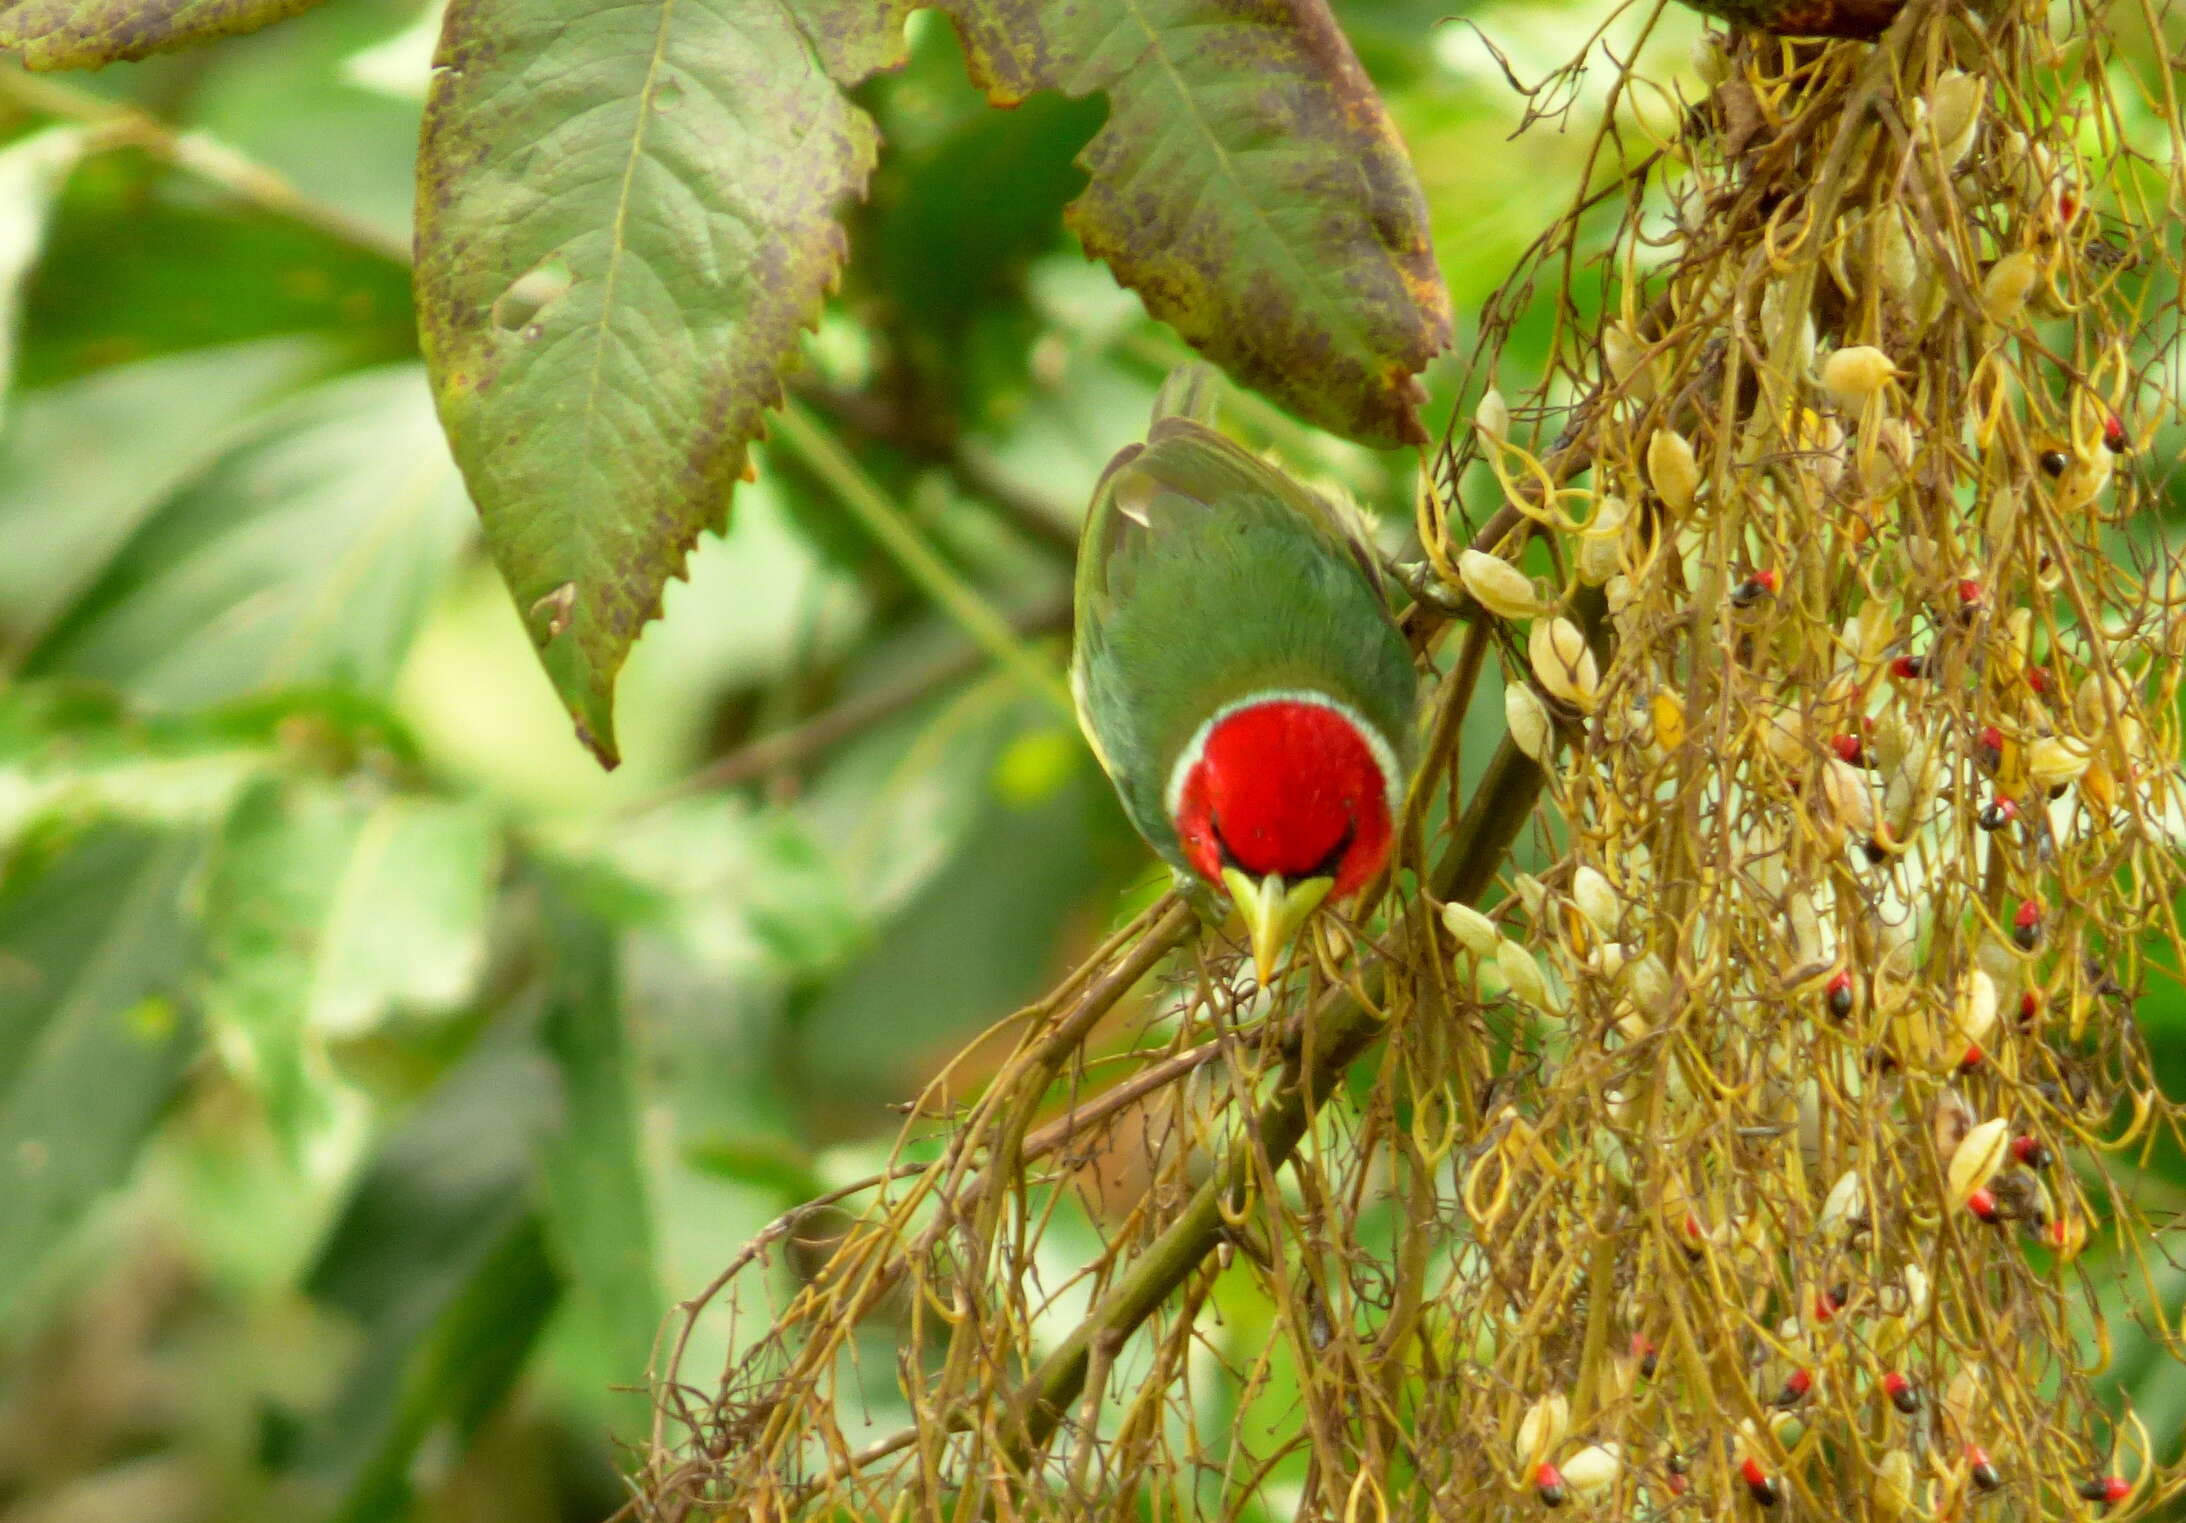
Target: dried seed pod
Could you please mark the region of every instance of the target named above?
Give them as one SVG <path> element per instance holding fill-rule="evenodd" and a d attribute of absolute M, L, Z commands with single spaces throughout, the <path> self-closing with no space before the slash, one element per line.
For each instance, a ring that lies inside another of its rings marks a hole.
<path fill-rule="evenodd" d="M 1519 681 L 1511 681 L 1505 686 L 1504 699 L 1506 726 L 1512 740 L 1522 753 L 1538 764 L 1547 765 L 1553 742 L 1553 728 L 1546 706 L 1531 686 Z"/>
<path fill-rule="evenodd" d="M 1582 864 L 1573 871 L 1570 887 L 1571 898 L 1580 912 L 1600 935 L 1606 938 L 1614 937 L 1622 918 L 1622 900 L 1604 874 L 1589 864 Z"/>
<path fill-rule="evenodd" d="M 1476 406 L 1474 414 L 1475 427 L 1484 438 L 1494 443 L 1501 443 L 1507 438 L 1511 419 L 1509 409 L 1498 388 L 1490 387 L 1484 392 Z"/>
<path fill-rule="evenodd" d="M 1561 616 L 1534 620 L 1529 636 L 1529 657 L 1535 677 L 1551 696 L 1580 710 L 1591 712 L 1599 698 L 1600 679 L 1596 659 L 1579 627 Z"/>
<path fill-rule="evenodd" d="M 1910 1455 L 1905 1450 L 1892 1450 L 1877 1467 L 1872 1493 L 1877 1518 L 1887 1520 L 1902 1516 L 1911 1511 L 1913 1504 L 1913 1469 Z"/>
<path fill-rule="evenodd" d="M 1885 284 L 1901 301 L 1912 297 L 1922 272 L 1900 208 L 1893 205 L 1878 209 L 1870 222 L 1874 257 Z"/>
<path fill-rule="evenodd" d="M 1818 1226 L 1824 1239 L 1833 1243 L 1840 1239 L 1852 1224 L 1866 1218 L 1866 1202 L 1863 1182 L 1856 1170 L 1847 1170 L 1837 1180 L 1826 1198 L 1818 1219 Z"/>
<path fill-rule="evenodd" d="M 1561 1392 L 1542 1398 L 1530 1405 L 1522 1417 L 1514 1441 L 1514 1451 L 1521 1465 L 1532 1466 L 1542 1463 L 1548 1454 L 1561 1445 L 1568 1432 L 1570 1415 L 1568 1398 Z"/>
<path fill-rule="evenodd" d="M 1649 697 L 1649 716 L 1655 747 L 1666 753 L 1674 751 L 1683 743 L 1685 731 L 1682 705 L 1676 694 L 1667 688 L 1657 688 Z"/>
<path fill-rule="evenodd" d="M 1848 413 L 1856 413 L 1898 373 L 1895 365 L 1881 349 L 1870 346 L 1855 346 L 1836 350 L 1824 364 L 1820 380 L 1840 409 Z"/>
<path fill-rule="evenodd" d="M 1496 965 L 1513 997 L 1529 1007 L 1545 1012 L 1551 1008 L 1548 985 L 1539 964 L 1531 952 L 1517 942 L 1504 938 L 1497 946 L 1495 959 Z"/>
<path fill-rule="evenodd" d="M 1986 972 L 1977 967 L 1968 970 L 1960 982 L 1954 1009 L 1953 1037 L 1960 1043 L 1976 1044 L 1984 1040 L 1996 1021 L 1998 998 L 1995 982 Z"/>
<path fill-rule="evenodd" d="M 1466 592 L 1484 607 L 1501 618 L 1514 620 L 1530 618 L 1543 613 L 1549 605 L 1533 581 L 1506 559 L 1467 547 L 1458 558 L 1459 577 Z"/>
<path fill-rule="evenodd" d="M 1824 760 L 1822 772 L 1822 795 L 1833 820 L 1854 837 L 1864 840 L 1872 837 L 1875 824 L 1875 807 L 1868 781 L 1863 772 L 1832 756 Z"/>
<path fill-rule="evenodd" d="M 1603 360 L 1611 378 L 1625 387 L 1629 395 L 1642 402 L 1652 399 L 1656 389 L 1652 365 L 1646 361 L 1646 347 L 1628 326 L 1618 322 L 1605 328 L 1602 335 Z"/>
<path fill-rule="evenodd" d="M 2042 737 L 2029 743 L 2025 749 L 2025 764 L 2029 780 L 2034 786 L 2047 790 L 2062 788 L 2077 780 L 2087 769 L 2092 757 L 2092 748 L 2077 739 L 2060 735 Z"/>
<path fill-rule="evenodd" d="M 1607 496 L 1602 499 L 1580 535 L 1575 558 L 1575 568 L 1582 582 L 1591 585 L 1601 585 L 1617 572 L 1623 557 L 1625 532 L 1629 515 L 1629 504 L 1620 496 Z"/>
<path fill-rule="evenodd" d="M 1701 482 L 1699 466 L 1690 442 L 1680 433 L 1671 429 L 1657 429 L 1651 437 L 1646 451 L 1646 465 L 1650 484 L 1671 513 L 1682 515 L 1690 508 Z"/>
<path fill-rule="evenodd" d="M 1588 1497 L 1605 1489 L 1615 1482 L 1623 1470 L 1622 1448 L 1613 1443 L 1599 1443 L 1582 1448 L 1565 1459 L 1560 1467 L 1567 1486 L 1580 1497 Z"/>
<path fill-rule="evenodd" d="M 1998 1116 L 1974 1126 L 1950 1154 L 1947 1169 L 1947 1192 L 1950 1199 L 1963 1205 L 1977 1188 L 1985 1185 L 2003 1163 L 2007 1155 L 2009 1139 L 2007 1119 Z"/>
<path fill-rule="evenodd" d="M 1992 323 L 2005 324 L 2017 317 L 2040 276 L 2041 266 L 2035 255 L 2023 250 L 2000 259 L 1991 268 L 1983 281 L 1981 301 L 1984 314 Z"/>
<path fill-rule="evenodd" d="M 1940 76 L 1925 98 L 1929 123 L 1933 130 L 1943 168 L 1947 172 L 1963 160 L 1978 133 L 1986 83 L 1982 77 L 1958 71 L 1951 71 Z"/>
<path fill-rule="evenodd" d="M 1469 905 L 1453 902 L 1444 905 L 1442 911 L 1443 922 L 1450 935 L 1466 950 L 1480 957 L 1493 954 L 1503 937 L 1490 919 Z"/>

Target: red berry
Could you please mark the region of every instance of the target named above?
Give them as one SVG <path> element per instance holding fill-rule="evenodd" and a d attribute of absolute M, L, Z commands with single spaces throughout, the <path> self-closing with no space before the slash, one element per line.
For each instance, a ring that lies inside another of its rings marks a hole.
<path fill-rule="evenodd" d="M 2053 478 L 2060 476 L 2070 463 L 2069 457 L 2062 450 L 2050 450 L 2042 453 L 2037 460 L 2042 471 Z"/>
<path fill-rule="evenodd" d="M 1919 1389 L 1902 1373 L 1891 1371 L 1884 1375 L 1882 1385 L 1893 1405 L 1900 1413 L 1909 1416 L 1917 1412 L 1920 1404 Z"/>
<path fill-rule="evenodd" d="M 1772 569 L 1765 569 L 1755 573 L 1736 586 L 1729 595 L 1732 603 L 1739 608 L 1749 607 L 1763 597 L 1773 595 L 1778 585 L 1777 573 Z"/>
<path fill-rule="evenodd" d="M 2025 669 L 2026 682 L 2037 695 L 2045 695 L 2049 692 L 2051 683 L 2050 675 L 2046 667 L 2041 665 L 2031 665 Z"/>
<path fill-rule="evenodd" d="M 1812 1389 L 1812 1377 L 1810 1372 L 1803 1368 L 1794 1370 L 1787 1378 L 1774 1403 L 1780 1407 L 1792 1407 L 1803 1401 Z"/>
<path fill-rule="evenodd" d="M 2076 1489 L 2079 1496 L 2086 1500 L 2098 1503 L 2106 1507 L 2124 1499 L 2131 1491 L 2132 1485 L 2123 1475 L 2113 1475 L 2093 1477 L 2079 1483 Z"/>
<path fill-rule="evenodd" d="M 1631 1356 L 1638 1362 L 1638 1370 L 1641 1378 L 1652 1378 L 1658 1369 L 1658 1355 L 1655 1347 L 1643 1333 L 1633 1332 L 1630 1341 Z"/>
<path fill-rule="evenodd" d="M 2052 1161 L 2051 1151 L 2040 1139 L 2032 1135 L 2023 1135 L 2014 1139 L 2011 1144 L 2011 1153 L 2019 1162 L 2032 1169 L 2046 1169 Z"/>
<path fill-rule="evenodd" d="M 1779 1495 L 1775 1480 L 1770 1476 L 1757 1458 L 1747 1455 L 1741 1465 L 1741 1477 L 1755 1502 L 1766 1509 L 1776 1506 Z"/>
<path fill-rule="evenodd" d="M 1544 1461 L 1536 1467 L 1534 1474 L 1534 1484 L 1537 1496 L 1544 1506 L 1553 1508 L 1562 1506 L 1567 1499 L 1568 1493 L 1564 1479 L 1559 1469 L 1552 1463 Z"/>
<path fill-rule="evenodd" d="M 2024 1027 L 2031 1025 L 2040 1013 L 2041 1002 L 2038 995 L 2031 990 L 2023 993 L 2020 999 L 2018 1017 L 2020 1025 Z"/>
<path fill-rule="evenodd" d="M 1848 970 L 1839 970 L 1828 982 L 1824 993 L 1830 1014 L 1840 1020 L 1850 1015 L 1854 1003 L 1853 980 Z"/>
<path fill-rule="evenodd" d="M 1970 1476 L 1976 1486 L 1983 1491 L 1993 1491 L 2001 1485 L 2001 1477 L 1985 1450 L 1978 1445 L 1968 1443 L 1965 1452 L 1970 1468 Z"/>
<path fill-rule="evenodd" d="M 1995 724 L 1982 727 L 1975 739 L 1975 759 L 1983 770 L 1993 772 L 2000 763 L 2004 740 L 2001 730 Z"/>
<path fill-rule="evenodd" d="M 1817 1293 L 1814 1305 L 1814 1314 L 1817 1322 L 1827 1322 L 1844 1307 L 1849 1298 L 1849 1285 L 1840 1282 Z"/>
<path fill-rule="evenodd" d="M 1893 659 L 1889 670 L 1898 678 L 1910 680 L 1919 679 L 1926 675 L 1926 659 L 1921 655 L 1904 655 Z"/>
<path fill-rule="evenodd" d="M 2039 902 L 2032 898 L 2023 898 L 2013 915 L 2013 938 L 2022 949 L 2031 951 L 2040 943 L 2043 927 L 2043 910 Z"/>
<path fill-rule="evenodd" d="M 1867 765 L 1864 745 L 1860 737 L 1847 733 L 1841 733 L 1831 737 L 1830 748 L 1837 757 L 1848 765 L 1857 766 Z"/>
<path fill-rule="evenodd" d="M 1957 1066 L 1957 1071 L 1960 1076 L 1966 1076 L 1978 1069 L 1984 1059 L 1983 1050 L 1977 1045 L 1969 1044 L 1962 1055 Z"/>
<path fill-rule="evenodd" d="M 1967 1200 L 1967 1207 L 1977 1218 L 1987 1224 L 1993 1225 L 1999 1222 L 2000 1214 L 1997 1202 L 1992 1192 L 1984 1185 L 1972 1191 Z"/>
<path fill-rule="evenodd" d="M 2019 812 L 2016 802 L 2008 798 L 2001 798 L 1992 801 L 1983 808 L 1977 818 L 1977 823 L 1982 830 L 1989 832 L 2000 830 L 2016 818 Z"/>
<path fill-rule="evenodd" d="M 1984 596 L 1980 582 L 1971 578 L 1964 578 L 1957 581 L 1956 588 L 1961 611 L 1970 612 L 1978 609 L 1984 601 Z"/>
<path fill-rule="evenodd" d="M 2127 453 L 2130 449 L 2130 442 L 2121 419 L 2114 413 L 2108 413 L 2105 418 L 2103 432 L 2103 443 L 2113 453 Z"/>

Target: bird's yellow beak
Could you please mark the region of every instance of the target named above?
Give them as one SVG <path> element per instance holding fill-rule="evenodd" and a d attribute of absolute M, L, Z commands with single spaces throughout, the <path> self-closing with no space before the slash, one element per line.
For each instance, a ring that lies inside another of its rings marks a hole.
<path fill-rule="evenodd" d="M 1256 970 L 1261 986 L 1271 985 L 1279 958 L 1302 924 L 1322 902 L 1334 885 L 1333 877 L 1317 876 L 1287 884 L 1280 874 L 1271 873 L 1257 881 L 1238 868 L 1225 868 L 1221 876 L 1249 931 Z"/>

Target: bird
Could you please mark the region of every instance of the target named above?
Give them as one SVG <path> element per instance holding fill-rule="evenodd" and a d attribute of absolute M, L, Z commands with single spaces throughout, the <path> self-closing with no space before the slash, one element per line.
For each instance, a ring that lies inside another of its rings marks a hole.
<path fill-rule="evenodd" d="M 1083 528 L 1076 569 L 1071 687 L 1081 727 L 1136 829 L 1174 871 L 1188 898 L 1212 915 L 1226 896 L 1243 919 L 1261 986 L 1272 986 L 1284 952 L 1318 907 L 1347 899 L 1371 881 L 1388 861 L 1415 762 L 1419 680 L 1411 652 L 1392 615 L 1378 561 L 1330 501 L 1212 427 L 1211 374 L 1190 366 L 1163 385 L 1146 439 L 1118 451 L 1098 481 Z"/>

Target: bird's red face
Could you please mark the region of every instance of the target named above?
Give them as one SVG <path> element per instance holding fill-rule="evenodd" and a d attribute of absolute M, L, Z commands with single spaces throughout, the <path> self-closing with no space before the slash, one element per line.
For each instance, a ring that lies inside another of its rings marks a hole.
<path fill-rule="evenodd" d="M 1391 843 L 1392 758 L 1388 746 L 1345 711 L 1326 701 L 1284 695 L 1241 705 L 1213 722 L 1196 756 L 1187 751 L 1174 792 L 1173 814 L 1187 861 L 1212 884 L 1223 885 L 1227 868 L 1256 881 L 1275 876 L 1289 883 L 1328 879 L 1327 898 L 1339 898 L 1359 890 L 1386 861 Z"/>

